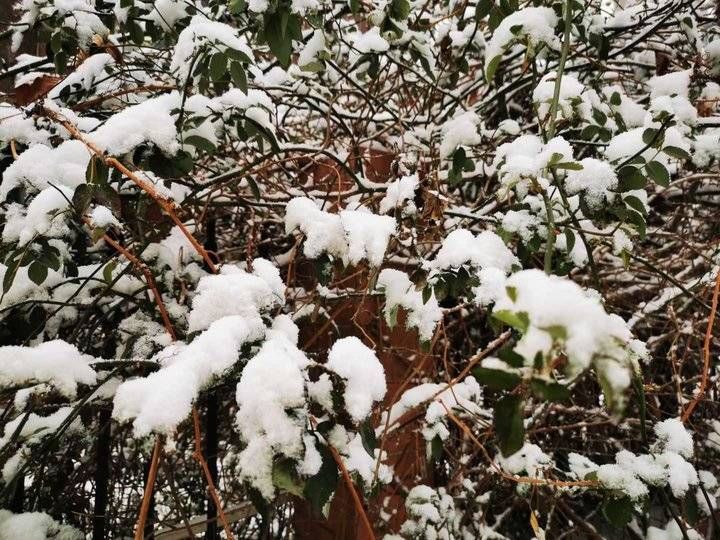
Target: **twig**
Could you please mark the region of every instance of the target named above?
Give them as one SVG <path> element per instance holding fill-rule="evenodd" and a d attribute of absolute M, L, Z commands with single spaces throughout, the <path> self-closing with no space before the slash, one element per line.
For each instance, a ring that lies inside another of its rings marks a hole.
<path fill-rule="evenodd" d="M 144 536 L 144 531 L 147 518 L 152 497 L 153 489 L 157 475 L 158 468 L 161 450 L 162 450 L 161 438 L 159 435 L 156 439 L 151 460 L 151 465 L 149 470 L 138 519 L 134 539 L 137 540 L 143 540 Z"/>
<path fill-rule="evenodd" d="M 193 456 L 200 464 L 204 473 L 208 485 L 208 489 L 215 503 L 219 517 L 223 525 L 227 538 L 231 540 L 235 540 L 228 521 L 223 509 L 222 503 L 217 492 L 206 461 L 202 453 L 201 436 L 199 415 L 196 407 L 194 405 L 192 412 L 193 416 L 195 443 L 195 449 Z"/>
<path fill-rule="evenodd" d="M 682 417 L 683 423 L 687 422 L 697 405 L 704 395 L 707 390 L 711 359 L 711 355 L 710 348 L 712 340 L 714 322 L 718 306 L 718 297 L 720 294 L 720 270 L 716 276 L 711 308 L 704 340 L 703 349 L 704 362 L 702 376 L 699 390 L 695 396 L 684 411 Z"/>

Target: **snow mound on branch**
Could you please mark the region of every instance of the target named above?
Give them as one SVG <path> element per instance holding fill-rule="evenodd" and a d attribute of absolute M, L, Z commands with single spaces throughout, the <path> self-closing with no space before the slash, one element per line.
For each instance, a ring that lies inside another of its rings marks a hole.
<path fill-rule="evenodd" d="M 192 309 L 188 317 L 189 331 L 205 330 L 214 322 L 226 316 L 235 315 L 252 318 L 259 317 L 259 312 L 266 311 L 275 306 L 284 303 L 285 287 L 278 270 L 271 262 L 264 259 L 254 259 L 253 264 L 253 272 L 249 273 L 236 266 L 230 265 L 222 266 L 220 274 L 202 277 L 198 283 L 195 296 L 192 303 Z"/>
<path fill-rule="evenodd" d="M 578 162 L 584 167 L 580 170 L 571 170 L 567 175 L 565 181 L 568 193 L 572 195 L 583 192 L 587 203 L 590 208 L 599 209 L 605 201 L 612 201 L 615 197 L 613 190 L 618 186 L 618 179 L 613 168 L 606 162 L 592 158 L 586 158 Z"/>
<path fill-rule="evenodd" d="M 442 312 L 433 292 L 427 302 L 423 302 L 422 292 L 417 290 L 405 272 L 393 269 L 383 269 L 377 278 L 377 288 L 384 292 L 386 299 L 384 310 L 386 320 L 390 325 L 398 307 L 403 307 L 407 312 L 406 326 L 417 328 L 421 341 L 431 341 L 435 328 L 442 317 Z"/>
<path fill-rule="evenodd" d="M 153 358 L 164 366 L 149 376 L 124 382 L 118 387 L 114 400 L 113 417 L 120 421 L 134 420 L 134 431 L 137 436 L 143 436 L 153 432 L 171 434 L 178 424 L 190 414 L 192 404 L 202 388 L 235 364 L 243 345 L 260 340 L 265 335 L 265 326 L 259 315 L 254 317 L 234 315 L 216 320 L 189 344 L 176 343 L 165 348 Z"/>
<path fill-rule="evenodd" d="M 53 340 L 42 343 L 36 347 L 8 346 L 0 347 L 0 386 L 25 385 L 29 383 L 50 383 L 61 393 L 70 398 L 75 398 L 78 383 L 89 385 L 96 382 L 96 371 L 88 364 L 93 360 L 92 356 L 81 353 L 76 347 L 62 340 Z"/>
<path fill-rule="evenodd" d="M 58 186 L 65 186 L 72 189 L 85 182 L 85 174 L 90 158 L 90 152 L 81 141 L 70 140 L 65 142 L 54 148 L 41 144 L 35 144 L 23 152 L 5 169 L 0 186 L 0 201 L 6 200 L 9 193 L 12 189 L 23 186 L 34 192 L 38 192 L 53 185 Z"/>
<path fill-rule="evenodd" d="M 169 71 L 176 72 L 177 78 L 183 82 L 187 79 L 193 56 L 198 49 L 206 44 L 214 43 L 220 46 L 244 53 L 249 59 L 253 59 L 253 52 L 248 46 L 247 41 L 238 35 L 238 30 L 224 23 L 209 20 L 204 15 L 195 15 L 191 20 L 188 26 L 180 33 L 174 50 Z"/>
<path fill-rule="evenodd" d="M 522 36 L 527 39 L 529 47 L 534 48 L 541 44 L 545 44 L 551 48 L 555 49 L 559 48 L 559 41 L 554 32 L 554 28 L 558 21 L 558 17 L 550 7 L 528 7 L 514 12 L 502 20 L 487 43 L 485 51 L 485 72 L 487 73 L 491 63 L 505 52 L 511 43 Z"/>
<path fill-rule="evenodd" d="M 382 365 L 372 350 L 366 346 L 357 337 L 348 337 L 336 341 L 328 353 L 328 361 L 325 365 L 328 369 L 335 372 L 346 380 L 346 386 L 344 395 L 345 407 L 348 412 L 355 422 L 360 422 L 371 413 L 373 402 L 379 401 L 384 397 L 386 390 L 385 372 Z"/>
<path fill-rule="evenodd" d="M 417 210 L 413 201 L 417 189 L 419 185 L 419 180 L 417 174 L 403 177 L 388 184 L 386 193 L 380 204 L 379 210 L 381 214 L 386 214 L 392 209 L 403 207 L 403 215 L 409 215 L 414 214 Z"/>
<path fill-rule="evenodd" d="M 490 231 L 483 231 L 477 235 L 473 235 L 468 229 L 457 229 L 449 234 L 443 241 L 441 247 L 433 260 L 426 263 L 428 268 L 435 272 L 439 272 L 447 270 L 456 270 L 465 265 L 475 268 L 496 268 L 506 273 L 510 272 L 513 266 L 519 264 L 517 259 L 498 235 Z"/>
<path fill-rule="evenodd" d="M 458 147 L 463 146 L 473 146 L 479 144 L 482 138 L 478 130 L 481 124 L 481 120 L 477 114 L 471 111 L 467 111 L 444 123 L 441 128 L 441 134 L 442 138 L 440 148 L 440 154 L 442 158 L 449 158 Z"/>
<path fill-rule="evenodd" d="M 24 540 L 45 540 L 49 538 L 54 538 L 60 540 L 80 540 L 85 537 L 80 531 L 68 525 L 63 525 L 57 522 L 46 513 L 38 512 L 29 512 L 16 514 L 4 509 L 0 509 L 0 540 L 13 540 L 22 538 Z"/>
<path fill-rule="evenodd" d="M 288 202 L 286 207 L 285 226 L 288 233 L 299 228 L 306 236 L 303 251 L 308 258 L 316 258 L 325 253 L 336 257 L 347 263 L 356 264 L 365 259 L 373 266 L 381 266 L 390 237 L 396 232 L 396 221 L 390 217 L 376 215 L 364 209 L 350 210 L 342 210 L 338 215 L 321 210 L 312 199 L 297 197 Z"/>

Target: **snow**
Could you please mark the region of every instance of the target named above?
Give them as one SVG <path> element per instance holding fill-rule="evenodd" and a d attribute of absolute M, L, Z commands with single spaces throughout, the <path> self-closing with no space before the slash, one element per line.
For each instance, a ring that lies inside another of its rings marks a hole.
<path fill-rule="evenodd" d="M 413 201 L 415 196 L 415 192 L 419 186 L 419 180 L 417 174 L 412 175 L 405 176 L 388 184 L 385 197 L 381 200 L 379 210 L 381 214 L 387 214 L 391 209 L 403 208 L 403 215 L 413 215 L 417 210 Z"/>
<path fill-rule="evenodd" d="M 308 258 L 316 258 L 325 253 L 339 258 L 344 262 L 356 264 L 365 259 L 373 266 L 381 266 L 391 235 L 395 234 L 396 226 L 395 220 L 391 217 L 375 215 L 365 209 L 343 210 L 337 215 L 320 210 L 313 201 L 304 197 L 298 197 L 291 200 L 286 206 L 285 226 L 288 233 L 298 228 L 305 234 L 304 253 Z"/>
<path fill-rule="evenodd" d="M 364 33 L 358 33 L 354 35 L 351 41 L 354 48 L 362 54 L 383 52 L 389 50 L 389 44 L 385 38 L 380 35 L 380 31 L 378 27 L 373 27 Z"/>
<path fill-rule="evenodd" d="M 387 322 L 391 320 L 393 311 L 399 306 L 407 311 L 406 327 L 417 328 L 421 341 L 431 341 L 437 324 L 442 318 L 442 312 L 433 292 L 427 302 L 423 302 L 421 291 L 417 291 L 414 284 L 410 280 L 406 273 L 393 269 L 383 269 L 377 278 L 377 288 L 384 292 L 386 299 L 384 311 Z"/>
<path fill-rule="evenodd" d="M 687 97 L 688 95 L 690 80 L 692 74 L 692 70 L 686 70 L 666 74 L 661 76 L 655 76 L 649 79 L 647 83 L 651 91 L 650 95 L 651 99 L 660 96 L 670 96 L 675 95 Z"/>
<path fill-rule="evenodd" d="M 648 527 L 645 540 L 683 540 L 684 538 L 683 534 L 675 519 L 671 517 L 663 528 L 652 526 Z M 702 540 L 704 537 L 695 530 L 687 525 L 685 527 L 688 540 Z"/>
<path fill-rule="evenodd" d="M 342 452 L 344 464 L 349 472 L 354 472 L 362 479 L 366 486 L 372 486 L 376 467 L 377 459 L 380 452 L 379 448 L 374 450 L 374 455 L 370 455 L 365 448 L 360 435 L 356 434 L 350 441 Z M 392 470 L 386 465 L 381 463 L 378 469 L 377 479 L 380 483 L 385 484 L 389 483 L 392 479 Z"/>
<path fill-rule="evenodd" d="M 135 105 L 130 106 L 113 115 L 101 126 L 89 135 L 90 139 L 103 150 L 111 154 L 126 154 L 145 142 L 151 142 L 168 155 L 174 155 L 180 148 L 175 125 L 175 120 L 172 111 L 180 105 L 181 98 L 178 91 L 154 97 Z"/>
<path fill-rule="evenodd" d="M 523 209 L 517 211 L 513 210 L 509 210 L 502 215 L 501 222 L 502 229 L 508 232 L 517 233 L 524 242 L 529 242 L 534 235 L 536 229 L 541 222 L 536 215 L 531 214 L 529 210 Z"/>
<path fill-rule="evenodd" d="M 54 148 L 41 144 L 31 146 L 19 155 L 18 159 L 14 161 L 5 169 L 0 186 L 0 201 L 6 200 L 10 191 L 18 187 L 24 187 L 36 192 L 43 190 L 52 184 L 59 187 L 63 186 L 73 189 L 85 181 L 85 174 L 90 157 L 90 153 L 82 142 L 73 140 L 64 142 Z"/>
<path fill-rule="evenodd" d="M 306 236 L 302 252 L 309 258 L 314 259 L 325 253 L 343 259 L 346 255 L 347 247 L 344 230 L 339 215 L 326 212 L 319 209 L 315 202 L 308 198 L 299 197 L 291 200 L 286 206 L 285 225 L 287 234 L 296 229 L 300 229 Z"/>
<path fill-rule="evenodd" d="M 632 336 L 625 322 L 617 316 L 607 314 L 595 295 L 589 294 L 569 279 L 548 275 L 539 270 L 523 270 L 512 275 L 506 280 L 506 293 L 496 301 L 494 311 L 507 311 L 527 314 L 529 327 L 515 347 L 515 351 L 522 355 L 530 365 L 538 352 L 549 354 L 553 345 L 553 340 L 547 329 L 563 327 L 566 337 L 563 348 L 568 357 L 570 371 L 576 373 L 588 367 L 596 354 L 623 362 L 628 357 L 624 345 L 631 341 Z M 507 290 L 512 290 L 512 296 Z"/>
<path fill-rule="evenodd" d="M 25 540 L 46 540 L 50 538 L 58 540 L 80 540 L 85 537 L 80 531 L 68 525 L 63 525 L 57 522 L 47 514 L 40 512 L 28 512 L 16 514 L 4 509 L 0 509 L 0 540 L 16 540 L 21 538 Z"/>
<path fill-rule="evenodd" d="M 289 457 L 299 458 L 304 455 L 303 438 L 303 428 L 306 420 L 305 403 L 305 383 L 303 371 L 310 361 L 282 332 L 274 332 L 263 344 L 260 350 L 247 364 L 238 383 L 236 397 L 239 408 L 236 418 L 236 423 L 243 439 L 249 446 L 240 454 L 241 474 L 268 499 L 275 494 L 271 477 L 273 452 L 277 452 Z"/>
<path fill-rule="evenodd" d="M 170 66 L 170 71 L 175 73 L 178 79 L 185 81 L 188 77 L 193 55 L 203 46 L 208 43 L 215 43 L 223 47 L 239 51 L 245 54 L 251 60 L 254 56 L 252 51 L 243 37 L 239 36 L 237 29 L 221 22 L 211 21 L 202 15 L 195 15 L 191 20 L 188 26 L 184 28 L 178 37 Z"/>
<path fill-rule="evenodd" d="M 656 451 L 659 449 L 676 453 L 688 459 L 692 458 L 694 452 L 692 435 L 686 429 L 681 420 L 677 418 L 671 418 L 655 424 L 654 429 L 657 439 L 652 448 Z"/>
<path fill-rule="evenodd" d="M 381 265 L 391 236 L 396 233 L 396 222 L 392 217 L 375 215 L 367 211 L 357 210 L 342 210 L 339 215 L 348 245 L 347 257 L 351 264 L 357 264 L 365 258 L 371 266 L 376 267 Z"/>
<path fill-rule="evenodd" d="M 441 128 L 441 133 L 440 156 L 443 158 L 449 158 L 459 146 L 473 146 L 479 144 L 482 139 L 481 135 L 478 131 L 481 122 L 479 116 L 470 110 L 459 114 L 454 118 L 444 123 Z"/>
<path fill-rule="evenodd" d="M 237 362 L 240 350 L 247 343 L 257 341 L 264 336 L 265 326 L 259 316 L 254 318 L 232 315 L 217 320 L 188 344 L 171 344 L 152 358 L 162 364 L 162 368 L 146 377 L 127 380 L 118 387 L 114 400 L 113 417 L 120 421 L 133 420 L 135 436 L 144 436 L 152 432 L 172 434 L 179 423 L 189 415 L 193 402 L 202 388 Z"/>
<path fill-rule="evenodd" d="M 0 141 L 8 142 L 12 140 L 22 144 L 39 143 L 47 143 L 50 136 L 50 132 L 43 128 L 36 127 L 34 119 L 28 115 L 22 110 L 4 102 L 0 102 Z"/>
<path fill-rule="evenodd" d="M 112 56 L 106 53 L 100 53 L 88 57 L 71 73 L 49 91 L 48 96 L 49 99 L 57 99 L 61 96 L 61 91 L 66 88 L 70 89 L 74 86 L 78 86 L 86 91 L 90 91 L 94 85 L 101 79 L 107 79 L 106 68 L 114 64 L 115 62 Z M 106 84 L 102 91 L 106 91 L 110 89 Z M 101 93 L 101 89 L 97 88 L 97 93 Z"/>
<path fill-rule="evenodd" d="M 668 486 L 675 497 L 681 498 L 700 481 L 694 466 L 684 459 L 692 457 L 692 437 L 687 432 L 679 419 L 669 419 L 658 423 L 653 427 L 659 439 L 651 448 L 651 454 L 636 455 L 626 450 L 622 450 L 615 455 L 616 464 L 601 465 L 597 470 L 598 480 L 607 488 L 621 491 L 634 500 L 645 498 L 648 494 L 648 485 L 660 487 Z"/>
<path fill-rule="evenodd" d="M 115 217 L 110 209 L 104 206 L 98 204 L 92 211 L 90 215 L 90 219 L 93 225 L 97 227 L 105 227 L 114 226 L 119 227 L 120 223 Z"/>
<path fill-rule="evenodd" d="M 66 221 L 65 211 L 70 207 L 73 193 L 70 188 L 63 186 L 47 187 L 33 198 L 26 210 L 18 205 L 11 206 L 7 216 L 7 222 L 2 234 L 3 242 L 17 242 L 19 247 L 24 246 L 39 236 L 43 236 L 47 238 L 62 237 L 70 231 Z"/>
<path fill-rule="evenodd" d="M 5 424 L 2 437 L 0 439 L 0 449 L 2 449 L 8 444 L 15 433 L 19 429 L 18 437 L 26 444 L 33 444 L 43 439 L 44 437 L 53 433 L 61 426 L 65 423 L 73 411 L 73 407 L 67 406 L 60 408 L 54 412 L 46 416 L 40 416 L 34 413 L 30 413 L 25 421 L 25 414 L 21 414 Z M 71 431 L 78 431 L 82 429 L 82 425 L 77 417 L 75 418 L 67 429 Z M 3 477 L 6 483 L 15 475 L 6 475 L 7 470 L 3 469 Z"/>
<path fill-rule="evenodd" d="M 326 47 L 326 43 L 324 34 L 322 30 L 319 29 L 314 31 L 311 37 L 300 52 L 298 58 L 298 65 L 302 67 L 308 65 L 317 60 L 318 56 Z"/>
<path fill-rule="evenodd" d="M 543 452 L 537 445 L 526 442 L 520 450 L 506 458 L 499 454 L 497 460 L 501 467 L 512 474 L 520 474 L 531 477 L 536 477 L 541 476 L 542 470 L 552 466 L 552 461 L 550 457 Z"/>
<path fill-rule="evenodd" d="M 62 394 L 70 398 L 75 398 L 78 384 L 90 385 L 96 383 L 96 372 L 89 364 L 95 359 L 91 356 L 81 353 L 76 347 L 62 340 L 50 340 L 33 347 L 15 346 L 0 346 L 0 386 L 9 387 L 41 382 L 51 384 Z"/>
<path fill-rule="evenodd" d="M 434 272 L 458 269 L 466 264 L 474 268 L 496 268 L 506 273 L 510 272 L 514 265 L 518 265 L 518 260 L 507 247 L 498 235 L 490 231 L 483 231 L 476 235 L 465 229 L 457 229 L 446 236 L 439 250 L 434 258 L 426 264 Z"/>
<path fill-rule="evenodd" d="M 574 77 L 568 74 L 564 74 L 560 82 L 560 89 L 557 112 L 561 118 L 569 119 L 573 117 L 574 108 L 583 102 L 585 87 Z M 550 110 L 550 105 L 554 97 L 555 86 L 557 76 L 556 72 L 550 72 L 544 76 L 533 91 L 532 98 L 534 103 L 538 110 L 538 116 L 542 119 L 546 118 Z"/>
<path fill-rule="evenodd" d="M 495 58 L 502 55 L 513 41 L 517 40 L 521 36 L 527 39 L 528 45 L 532 50 L 542 43 L 554 49 L 559 48 L 559 41 L 554 32 L 558 19 L 554 11 L 548 7 L 527 7 L 514 12 L 502 20 L 493 33 L 491 38 L 487 43 L 485 53 L 485 71 L 487 72 L 490 64 Z M 512 28 L 521 27 L 520 32 L 513 33 Z"/>
<path fill-rule="evenodd" d="M 493 163 L 493 167 L 497 172 L 499 178 L 506 191 L 514 187 L 521 199 L 527 195 L 531 182 L 536 182 L 544 187 L 549 183 L 543 176 L 543 171 L 552 159 L 556 162 L 566 162 L 573 161 L 573 150 L 570 144 L 562 137 L 556 137 L 544 144 L 540 138 L 534 135 L 523 135 L 510 142 L 504 143 L 497 148 Z"/>
<path fill-rule="evenodd" d="M 177 22 L 188 16 L 188 9 L 193 3 L 182 0 L 154 0 L 153 8 L 148 15 L 148 19 L 152 20 L 156 24 L 162 28 L 169 31 L 175 26 Z"/>
<path fill-rule="evenodd" d="M 345 381 L 344 403 L 346 409 L 354 421 L 359 423 L 369 415 L 375 402 L 382 400 L 386 391 L 385 373 L 382 365 L 371 349 L 366 346 L 356 337 L 346 337 L 335 342 L 329 352 L 326 368 L 340 375 Z"/>
<path fill-rule="evenodd" d="M 194 260 L 199 261 L 200 256 L 192 245 L 187 237 L 178 226 L 174 226 L 163 240 L 149 244 L 143 252 L 144 259 L 155 259 L 158 268 L 167 267 L 176 272 Z"/>
<path fill-rule="evenodd" d="M 578 163 L 584 167 L 580 170 L 570 170 L 565 179 L 565 184 L 569 195 L 573 195 L 582 192 L 586 202 L 590 208 L 596 210 L 600 209 L 605 202 L 612 201 L 615 197 L 613 190 L 617 188 L 618 180 L 613 167 L 608 163 L 604 161 L 592 158 L 585 158 Z"/>
<path fill-rule="evenodd" d="M 207 329 L 216 321 L 228 316 L 238 316 L 251 319 L 257 318 L 259 314 L 284 303 L 285 287 L 275 266 L 265 259 L 254 259 L 253 264 L 253 272 L 249 273 L 235 265 L 224 265 L 219 274 L 205 276 L 200 279 L 192 303 L 192 309 L 187 318 L 189 331 L 193 332 Z"/>

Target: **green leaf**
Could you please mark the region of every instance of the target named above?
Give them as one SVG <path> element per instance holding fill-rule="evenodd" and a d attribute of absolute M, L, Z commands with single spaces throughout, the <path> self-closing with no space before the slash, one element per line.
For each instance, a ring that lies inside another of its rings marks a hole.
<path fill-rule="evenodd" d="M 647 210 L 645 206 L 642 201 L 638 198 L 632 195 L 628 195 L 623 198 L 624 202 L 633 209 L 639 213 L 645 216 L 647 215 Z"/>
<path fill-rule="evenodd" d="M 86 182 L 89 184 L 103 185 L 107 183 L 109 172 L 109 168 L 102 159 L 95 155 L 93 155 L 88 164 L 86 171 Z"/>
<path fill-rule="evenodd" d="M 647 128 L 643 131 L 642 138 L 643 142 L 648 146 L 657 147 L 661 145 L 664 139 L 664 134 L 657 129 L 653 128 Z"/>
<path fill-rule="evenodd" d="M 260 201 L 261 199 L 261 193 L 259 189 L 258 185 L 255 180 L 251 177 L 247 176 L 246 179 L 250 188 L 251 191 L 256 201 Z"/>
<path fill-rule="evenodd" d="M 52 34 L 50 41 L 50 47 L 53 53 L 58 53 L 62 51 L 62 32 L 59 30 Z"/>
<path fill-rule="evenodd" d="M 630 191 L 644 188 L 647 183 L 647 179 L 642 174 L 638 168 L 633 166 L 628 165 L 621 168 L 618 172 L 619 183 L 618 190 L 622 192 Z"/>
<path fill-rule="evenodd" d="M 492 312 L 492 317 L 525 334 L 529 326 L 529 318 L 526 312 L 515 312 L 508 310 L 498 310 Z"/>
<path fill-rule="evenodd" d="M 567 387 L 557 382 L 534 378 L 529 385 L 534 394 L 547 401 L 562 402 L 569 401 L 570 397 L 570 392 Z"/>
<path fill-rule="evenodd" d="M 21 262 L 24 257 L 24 255 L 11 261 L 7 266 L 6 271 L 3 278 L 3 294 L 7 292 L 11 288 L 18 270 Z"/>
<path fill-rule="evenodd" d="M 213 81 L 217 81 L 223 78 L 227 71 L 227 67 L 228 59 L 226 54 L 222 52 L 218 52 L 213 54 L 210 60 L 209 67 L 209 73 L 210 77 Z"/>
<path fill-rule="evenodd" d="M 492 369 L 479 366 L 472 370 L 473 376 L 482 384 L 494 390 L 511 390 L 517 387 L 521 383 L 521 378 L 519 374 L 499 369 Z"/>
<path fill-rule="evenodd" d="M 633 502 L 627 497 L 622 497 L 618 498 L 614 497 L 607 497 L 603 505 L 603 513 L 606 519 L 614 526 L 620 528 L 624 528 L 632 519 Z"/>
<path fill-rule="evenodd" d="M 411 6 L 409 0 L 392 0 L 389 10 L 389 16 L 398 21 L 403 21 L 407 19 L 410 13 Z"/>
<path fill-rule="evenodd" d="M 305 486 L 303 481 L 299 477 L 296 470 L 294 461 L 287 458 L 281 458 L 273 463 L 272 478 L 273 485 L 282 491 L 290 493 L 299 497 L 303 496 Z"/>
<path fill-rule="evenodd" d="M 331 453 L 327 447 L 323 445 L 316 445 L 322 457 L 322 464 L 318 473 L 306 480 L 303 492 L 304 496 L 309 502 L 314 512 L 319 515 L 326 504 L 336 489 L 339 477 L 337 465 L 334 460 Z"/>
<path fill-rule="evenodd" d="M 263 31 L 265 39 L 269 46 L 270 50 L 276 57 L 281 66 L 286 69 L 290 64 L 290 60 L 292 49 L 292 40 L 290 35 L 283 31 L 283 19 L 287 19 L 287 10 L 265 15 Z"/>
<path fill-rule="evenodd" d="M 651 161 L 645 165 L 645 169 L 649 176 L 651 178 L 659 185 L 664 187 L 668 187 L 670 180 L 670 176 L 666 168 L 660 163 L 656 161 Z"/>
<path fill-rule="evenodd" d="M 137 45 L 142 45 L 144 41 L 144 33 L 143 29 L 141 25 L 134 21 L 130 21 L 128 25 L 128 30 L 131 40 Z"/>
<path fill-rule="evenodd" d="M 614 106 L 620 106 L 622 101 L 621 98 L 620 94 L 616 91 L 617 92 L 613 92 L 610 98 L 610 103 Z"/>
<path fill-rule="evenodd" d="M 94 192 L 93 186 L 86 184 L 81 184 L 76 188 L 72 198 L 73 205 L 76 211 L 80 214 L 84 214 L 88 207 L 92 199 Z"/>
<path fill-rule="evenodd" d="M 493 0 L 478 0 L 476 5 L 476 9 L 475 16 L 477 21 L 478 21 L 489 15 L 493 7 Z"/>
<path fill-rule="evenodd" d="M 496 404 L 494 410 L 494 423 L 499 445 L 502 455 L 506 457 L 511 455 L 518 451 L 523 446 L 524 438 L 524 427 L 522 415 L 523 401 L 521 397 L 516 395 L 511 395 L 501 398 Z"/>
<path fill-rule="evenodd" d="M 55 53 L 53 59 L 55 67 L 57 73 L 62 74 L 65 70 L 67 66 L 68 59 L 68 55 L 63 51 L 58 51 L 60 52 Z"/>
<path fill-rule="evenodd" d="M 583 166 L 579 163 L 575 162 L 562 162 L 557 164 L 553 166 L 557 169 L 572 170 L 582 170 Z"/>
<path fill-rule="evenodd" d="M 28 275 L 31 280 L 37 285 L 41 285 L 45 280 L 47 276 L 48 272 L 48 268 L 44 265 L 38 261 L 34 261 L 28 268 Z"/>
<path fill-rule="evenodd" d="M 230 12 L 234 15 L 240 14 L 244 11 L 247 4 L 245 0 L 230 0 L 229 5 Z"/>
<path fill-rule="evenodd" d="M 676 159 L 681 160 L 687 160 L 691 159 L 690 154 L 685 150 L 681 148 L 673 146 L 665 146 L 662 151 L 666 154 Z"/>
<path fill-rule="evenodd" d="M 386 321 L 390 329 L 394 328 L 397 324 L 397 319 L 400 306 L 395 304 L 388 312 L 386 316 Z"/>
<path fill-rule="evenodd" d="M 215 145 L 207 139 L 198 135 L 191 135 L 184 138 L 185 143 L 193 146 L 199 150 L 201 150 L 209 154 L 213 154 L 216 149 Z"/>
<path fill-rule="evenodd" d="M 436 434 L 430 442 L 430 460 L 438 462 L 442 456 L 443 450 L 444 450 L 443 445 L 443 440 Z"/>
<path fill-rule="evenodd" d="M 103 278 L 105 282 L 109 285 L 113 282 L 113 272 L 117 265 L 117 260 L 113 259 L 107 263 L 103 269 Z"/>
<path fill-rule="evenodd" d="M 363 446 L 369 455 L 374 455 L 375 450 L 378 446 L 377 437 L 376 439 L 375 431 L 372 426 L 372 422 L 368 420 L 362 423 L 359 430 L 360 435 Z"/>
<path fill-rule="evenodd" d="M 488 83 L 492 83 L 496 71 L 501 61 L 502 57 L 503 56 L 499 55 L 491 59 L 487 66 L 486 71 L 486 79 Z"/>
<path fill-rule="evenodd" d="M 236 61 L 232 61 L 230 65 L 230 74 L 233 82 L 243 93 L 247 94 L 248 90 L 248 84 L 246 75 L 245 71 L 240 63 Z"/>

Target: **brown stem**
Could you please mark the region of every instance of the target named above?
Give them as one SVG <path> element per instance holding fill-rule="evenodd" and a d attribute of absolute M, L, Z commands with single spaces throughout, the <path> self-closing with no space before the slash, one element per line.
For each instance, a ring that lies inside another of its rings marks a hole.
<path fill-rule="evenodd" d="M 115 158 L 108 155 L 90 140 L 72 123 L 54 111 L 47 109 L 43 109 L 45 115 L 62 125 L 70 134 L 73 138 L 83 143 L 97 158 L 102 160 L 107 166 L 115 169 L 128 178 L 157 203 L 180 229 L 197 252 L 204 260 L 212 273 L 217 273 L 217 269 L 210 255 L 192 234 L 177 216 L 175 203 L 158 192 L 153 184 L 137 175 Z"/>
<path fill-rule="evenodd" d="M 194 427 L 195 443 L 195 449 L 193 456 L 200 464 L 206 478 L 208 489 L 215 503 L 219 517 L 223 524 L 226 535 L 229 540 L 234 540 L 234 536 L 230 528 L 229 523 L 224 512 L 222 504 L 214 485 L 213 479 L 206 461 L 203 456 L 202 450 L 201 439 L 200 421 L 197 409 L 194 405 L 192 410 Z"/>
<path fill-rule="evenodd" d="M 711 353 L 710 349 L 712 340 L 714 322 L 718 306 L 718 298 L 720 294 L 720 270 L 716 276 L 710 314 L 704 340 L 703 349 L 704 362 L 702 376 L 699 390 L 687 407 L 684 411 L 682 417 L 683 423 L 687 422 L 695 408 L 704 395 L 707 389 L 708 383 L 711 360 Z"/>
<path fill-rule="evenodd" d="M 145 527 L 152 497 L 153 490 L 156 479 L 162 445 L 161 437 L 159 435 L 156 439 L 151 460 L 151 464 L 147 479 L 137 523 L 134 540 L 143 540 Z"/>

